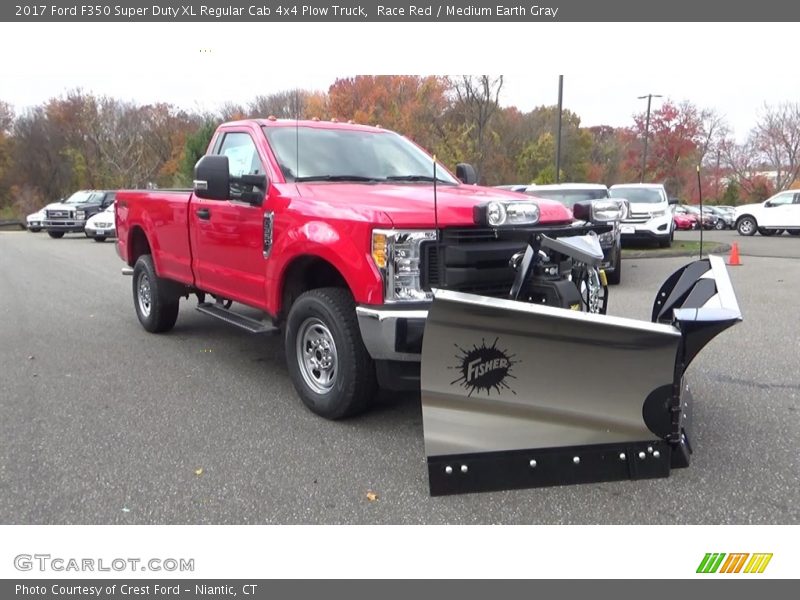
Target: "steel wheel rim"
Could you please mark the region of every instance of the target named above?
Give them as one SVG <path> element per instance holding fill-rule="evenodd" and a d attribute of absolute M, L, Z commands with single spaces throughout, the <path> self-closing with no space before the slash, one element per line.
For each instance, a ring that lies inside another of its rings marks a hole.
<path fill-rule="evenodd" d="M 137 280 L 137 300 L 141 314 L 145 318 L 149 317 L 152 306 L 152 300 L 150 280 L 146 272 L 141 272 Z"/>
<path fill-rule="evenodd" d="M 754 225 L 751 220 L 745 218 L 739 225 L 739 229 L 742 233 L 747 234 L 753 231 Z"/>
<path fill-rule="evenodd" d="M 335 384 L 338 373 L 338 354 L 333 336 L 326 324 L 316 317 L 311 317 L 304 320 L 298 331 L 296 346 L 296 360 L 302 376 L 306 385 L 318 394 L 324 394 L 331 390 Z"/>

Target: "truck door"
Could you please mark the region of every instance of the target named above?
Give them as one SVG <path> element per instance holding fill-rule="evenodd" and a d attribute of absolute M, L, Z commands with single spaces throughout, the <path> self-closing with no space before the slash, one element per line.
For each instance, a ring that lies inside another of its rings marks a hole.
<path fill-rule="evenodd" d="M 795 196 L 794 192 L 788 191 L 777 194 L 764 203 L 761 218 L 757 219 L 760 226 L 775 227 L 784 227 L 791 226 L 792 215 L 793 211 L 793 201 Z"/>
<path fill-rule="evenodd" d="M 264 308 L 266 303 L 265 270 L 263 251 L 264 208 L 237 199 L 237 195 L 243 190 L 232 189 L 229 199 L 222 201 L 193 197 L 189 215 L 193 254 L 193 266 L 197 287 L 206 291 L 253 306 Z M 246 174 L 265 174 L 264 161 L 259 155 L 257 147 L 249 129 L 236 130 L 225 130 L 215 145 L 213 153 L 228 156 L 231 176 Z"/>

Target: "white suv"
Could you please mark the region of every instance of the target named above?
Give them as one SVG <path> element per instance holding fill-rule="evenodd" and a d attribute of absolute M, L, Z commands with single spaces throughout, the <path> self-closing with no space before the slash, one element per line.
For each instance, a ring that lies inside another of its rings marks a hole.
<path fill-rule="evenodd" d="M 623 242 L 648 240 L 655 241 L 662 247 L 671 247 L 674 231 L 673 217 L 667 192 L 662 184 L 651 184 L 639 183 L 637 184 L 619 184 L 611 186 L 610 193 L 611 198 L 627 199 L 629 203 L 629 214 L 621 223 L 621 234 Z"/>
<path fill-rule="evenodd" d="M 764 202 L 736 207 L 734 220 L 736 228 L 740 235 L 753 236 L 757 231 L 763 235 L 772 235 L 786 229 L 793 235 L 800 235 L 800 190 L 787 190 L 776 194 Z"/>

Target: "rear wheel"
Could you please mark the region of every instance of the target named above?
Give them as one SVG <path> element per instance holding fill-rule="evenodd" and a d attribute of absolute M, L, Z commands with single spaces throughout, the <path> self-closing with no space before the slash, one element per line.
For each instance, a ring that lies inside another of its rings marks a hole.
<path fill-rule="evenodd" d="M 338 419 L 355 415 L 365 410 L 373 399 L 377 389 L 374 364 L 363 343 L 356 317 L 354 301 L 348 290 L 340 288 L 320 288 L 306 292 L 297 298 L 289 312 L 286 324 L 285 351 L 289 372 L 295 387 L 305 405 L 316 414 L 329 419 Z"/>
<path fill-rule="evenodd" d="M 719 219 L 714 226 L 715 230 L 721 230 L 725 229 L 725 222 L 721 219 Z"/>
<path fill-rule="evenodd" d="M 739 234 L 743 236 L 753 236 L 758 229 L 757 224 L 754 218 L 750 216 L 744 216 L 737 221 L 736 228 Z"/>
<path fill-rule="evenodd" d="M 52 238 L 54 239 L 58 239 L 63 238 L 65 233 L 62 231 L 48 231 L 48 235 Z"/>
<path fill-rule="evenodd" d="M 133 298 L 137 316 L 144 329 L 152 333 L 159 333 L 171 330 L 174 326 L 177 319 L 179 308 L 179 296 L 171 290 L 170 282 L 157 276 L 150 255 L 142 255 L 135 263 L 133 277 Z"/>

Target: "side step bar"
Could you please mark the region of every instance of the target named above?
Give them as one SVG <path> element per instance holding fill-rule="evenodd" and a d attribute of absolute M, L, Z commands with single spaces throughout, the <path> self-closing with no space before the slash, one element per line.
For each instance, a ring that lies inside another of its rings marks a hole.
<path fill-rule="evenodd" d="M 202 313 L 220 320 L 255 334 L 276 334 L 280 330 L 270 324 L 242 315 L 225 308 L 218 303 L 210 303 L 204 302 L 197 305 L 197 310 Z"/>

